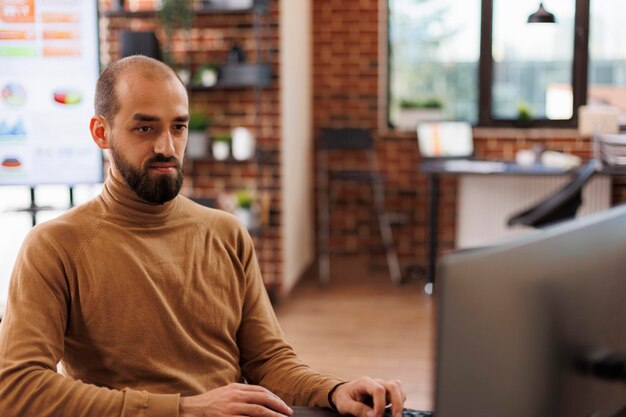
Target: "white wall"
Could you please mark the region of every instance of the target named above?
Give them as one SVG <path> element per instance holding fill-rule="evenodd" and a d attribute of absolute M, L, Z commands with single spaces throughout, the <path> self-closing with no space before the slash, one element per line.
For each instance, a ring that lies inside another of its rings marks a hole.
<path fill-rule="evenodd" d="M 313 262 L 314 254 L 312 156 L 312 136 L 311 89 L 312 79 L 311 0 L 280 0 L 280 63 L 281 137 L 282 195 L 283 277 L 283 292 L 288 292 L 295 284 L 306 268 Z"/>

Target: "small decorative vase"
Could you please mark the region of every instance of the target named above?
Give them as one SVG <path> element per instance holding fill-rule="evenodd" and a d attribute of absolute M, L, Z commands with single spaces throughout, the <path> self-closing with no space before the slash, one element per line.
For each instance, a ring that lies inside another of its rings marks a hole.
<path fill-rule="evenodd" d="M 188 136 L 187 144 L 186 149 L 186 156 L 191 159 L 197 159 L 206 158 L 208 151 L 208 140 L 206 135 L 204 131 L 190 130 Z"/>
<path fill-rule="evenodd" d="M 252 212 L 250 209 L 244 208 L 239 208 L 235 209 L 234 214 L 244 226 L 248 229 L 252 229 L 254 225 Z"/>
<path fill-rule="evenodd" d="M 232 137 L 232 150 L 233 158 L 239 161 L 251 159 L 254 155 L 255 148 L 254 139 L 251 132 L 247 129 L 243 127 L 238 127 L 233 130 L 231 135 Z"/>
<path fill-rule="evenodd" d="M 214 141 L 212 144 L 212 150 L 213 158 L 221 161 L 226 160 L 229 156 L 230 151 L 228 142 L 222 141 Z"/>

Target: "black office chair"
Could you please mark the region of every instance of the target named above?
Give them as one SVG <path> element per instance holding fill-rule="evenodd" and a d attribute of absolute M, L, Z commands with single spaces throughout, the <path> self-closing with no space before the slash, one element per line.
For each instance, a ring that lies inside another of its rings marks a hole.
<path fill-rule="evenodd" d="M 570 182 L 532 207 L 514 215 L 507 222 L 508 226 L 522 225 L 539 228 L 562 221 L 574 218 L 578 209 L 582 203 L 582 189 L 600 167 L 598 161 L 594 160 L 590 160 L 576 171 Z"/>
<path fill-rule="evenodd" d="M 335 193 L 331 189 L 331 183 L 340 182 L 357 182 L 368 183 L 372 186 L 374 207 L 377 217 L 390 275 L 393 283 L 400 284 L 402 279 L 398 258 L 393 239 L 391 227 L 392 217 L 385 209 L 384 177 L 380 173 L 377 157 L 374 148 L 374 141 L 369 131 L 357 128 L 322 128 L 317 144 L 318 163 L 317 167 L 319 192 L 318 193 L 318 237 L 319 279 L 322 284 L 327 284 L 330 280 L 330 220 Z M 329 169 L 329 153 L 336 150 L 360 152 L 366 159 L 366 170 L 359 167 L 354 169 L 347 167 L 340 169 Z"/>

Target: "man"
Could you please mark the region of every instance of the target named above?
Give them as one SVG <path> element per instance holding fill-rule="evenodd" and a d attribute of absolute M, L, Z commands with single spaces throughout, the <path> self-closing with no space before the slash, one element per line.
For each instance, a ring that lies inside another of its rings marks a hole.
<path fill-rule="evenodd" d="M 300 361 L 284 339 L 266 294 L 249 235 L 231 215 L 194 204 L 178 194 L 183 180 L 182 161 L 187 138 L 188 99 L 185 87 L 168 66 L 149 58 L 137 56 L 120 60 L 104 70 L 97 83 L 94 115 L 89 126 L 96 145 L 110 152 L 111 168 L 100 196 L 50 222 L 39 225 L 26 238 L 13 271 L 6 313 L 0 327 L 0 408 L 2 416 L 125 417 L 226 416 L 281 417 L 293 414 L 288 405 L 335 406 L 338 411 L 364 417 L 380 416 L 388 402 L 398 416 L 406 397 L 399 382 L 363 378 L 349 382 L 315 372 Z M 64 374 L 56 373 L 59 361 Z"/>

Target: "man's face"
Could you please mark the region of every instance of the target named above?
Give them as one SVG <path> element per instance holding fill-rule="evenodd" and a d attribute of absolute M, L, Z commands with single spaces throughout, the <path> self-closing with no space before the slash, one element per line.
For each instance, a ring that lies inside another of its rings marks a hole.
<path fill-rule="evenodd" d="M 154 204 L 162 204 L 174 198 L 178 193 L 182 185 L 183 177 L 182 163 L 187 139 L 188 109 L 188 101 L 186 92 L 180 81 L 172 76 L 165 78 L 159 75 L 150 76 L 134 73 L 122 74 L 116 85 L 116 95 L 121 107 L 114 119 L 112 127 L 109 122 L 109 148 L 112 161 L 112 173 L 119 179 L 123 179 L 141 199 Z"/>

